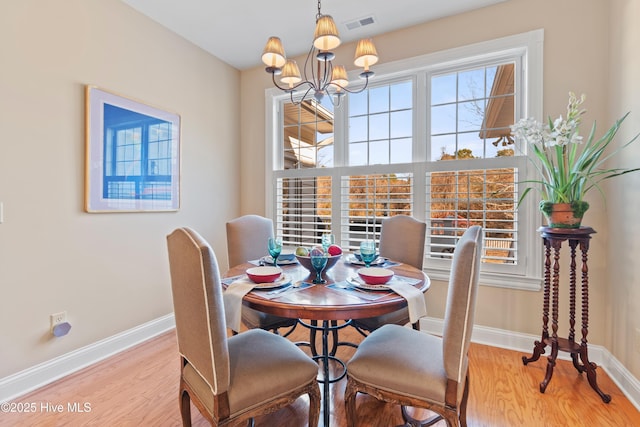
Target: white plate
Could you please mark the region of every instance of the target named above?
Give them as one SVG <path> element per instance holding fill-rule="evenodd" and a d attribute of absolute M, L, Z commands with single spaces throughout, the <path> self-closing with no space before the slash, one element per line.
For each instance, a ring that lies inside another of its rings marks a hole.
<path fill-rule="evenodd" d="M 270 289 L 280 287 L 288 284 L 291 282 L 291 278 L 289 275 L 285 275 L 283 274 L 278 280 L 274 282 L 264 283 L 255 284 L 255 285 L 254 289 L 261 290 L 266 289 Z M 250 279 L 246 279 L 249 280 L 250 282 Z"/>
<path fill-rule="evenodd" d="M 365 266 L 365 263 L 357 258 L 354 254 L 349 254 L 347 257 L 346 261 L 351 264 Z M 384 257 L 377 257 L 370 265 L 372 266 L 379 265 L 383 264 L 388 261 L 388 259 Z"/>
<path fill-rule="evenodd" d="M 278 265 L 286 265 L 297 264 L 298 262 L 295 256 L 292 260 L 278 259 Z M 273 258 L 270 256 L 266 256 L 262 258 L 262 259 L 265 263 L 273 265 Z"/>
<path fill-rule="evenodd" d="M 279 256 L 279 259 L 284 260 L 294 260 L 295 258 L 295 249 L 285 249 L 283 248 Z"/>
<path fill-rule="evenodd" d="M 377 291 L 383 290 L 387 290 L 391 289 L 386 284 L 376 285 L 371 285 L 364 282 L 359 278 L 352 277 L 348 279 L 348 282 L 353 284 L 356 287 L 361 289 Z"/>

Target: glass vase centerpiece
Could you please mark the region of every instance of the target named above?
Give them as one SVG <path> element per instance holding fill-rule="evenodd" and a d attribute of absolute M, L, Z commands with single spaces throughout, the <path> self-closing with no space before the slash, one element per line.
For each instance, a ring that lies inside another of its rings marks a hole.
<path fill-rule="evenodd" d="M 312 267 L 315 271 L 315 277 L 312 282 L 315 284 L 323 284 L 327 283 L 325 279 L 322 278 L 322 273 L 325 268 L 327 264 L 328 258 L 328 254 L 320 248 L 312 248 L 309 254 Z"/>
<path fill-rule="evenodd" d="M 629 113 L 618 119 L 610 129 L 600 138 L 595 138 L 596 126 L 595 121 L 586 140 L 579 133 L 579 127 L 586 110 L 581 107 L 585 100 L 585 94 L 579 98 L 570 91 L 566 117 L 560 116 L 554 121 L 550 117 L 545 125 L 531 118 L 522 119 L 511 127 L 512 133 L 515 138 L 525 142 L 534 155 L 531 159 L 540 178 L 523 181 L 534 186 L 526 188 L 519 200 L 519 205 L 530 190 L 535 189 L 541 191 L 540 209 L 545 216 L 550 228 L 579 228 L 584 214 L 590 206 L 584 199 L 588 191 L 595 188 L 603 195 L 600 183 L 604 180 L 640 170 L 640 168 L 617 168 L 607 169 L 603 168 L 606 161 L 636 140 L 640 134 L 612 151 L 606 151 Z"/>

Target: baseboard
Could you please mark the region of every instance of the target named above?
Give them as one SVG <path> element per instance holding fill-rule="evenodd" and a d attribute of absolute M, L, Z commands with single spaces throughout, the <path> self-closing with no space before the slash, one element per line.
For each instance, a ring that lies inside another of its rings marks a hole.
<path fill-rule="evenodd" d="M 607 349 L 601 346 L 589 344 L 589 359 L 603 369 L 636 408 L 640 411 L 640 380 L 632 375 L 623 364 L 618 361 Z M 472 337 L 472 342 L 521 352 L 525 355 L 531 355 L 534 341 L 539 340 L 541 336 L 520 333 L 476 325 L 473 330 Z M 443 330 L 443 320 L 434 318 L 424 318 L 420 320 L 420 330 L 439 335 Z M 571 360 L 569 353 L 559 352 L 558 359 Z"/>
<path fill-rule="evenodd" d="M 32 391 L 79 370 L 102 360 L 156 336 L 175 327 L 175 319 L 172 313 L 97 342 L 65 354 L 7 377 L 0 379 L 0 402 L 6 402 Z"/>
<path fill-rule="evenodd" d="M 50 383 L 56 380 L 102 360 L 156 336 L 175 327 L 175 319 L 172 313 L 131 329 L 4 378 L 0 380 L 0 402 L 6 402 Z M 640 381 L 631 374 L 606 348 L 596 345 L 589 345 L 589 358 L 604 370 L 636 408 L 640 411 Z M 472 341 L 478 343 L 522 352 L 524 354 L 531 353 L 534 341 L 541 337 L 482 326 L 474 326 Z M 434 334 L 441 334 L 443 329 L 443 319 L 423 318 L 420 322 L 421 329 Z M 558 358 L 570 360 L 568 353 L 560 352 Z"/>

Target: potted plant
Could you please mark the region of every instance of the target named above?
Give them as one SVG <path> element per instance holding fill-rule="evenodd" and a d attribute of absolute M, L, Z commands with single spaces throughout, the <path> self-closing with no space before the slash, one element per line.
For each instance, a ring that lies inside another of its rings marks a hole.
<path fill-rule="evenodd" d="M 604 163 L 610 158 L 636 140 L 640 134 L 611 152 L 606 152 L 623 122 L 630 113 L 623 115 L 601 138 L 595 138 L 596 122 L 592 125 L 590 133 L 586 141 L 579 134 L 579 129 L 585 110 L 580 107 L 585 100 L 585 94 L 579 98 L 573 93 L 569 93 L 566 119 L 561 115 L 554 121 L 549 117 L 546 126 L 531 118 L 521 120 L 511 127 L 513 136 L 526 142 L 535 156 L 530 157 L 540 177 L 539 179 L 525 181 L 536 186 L 527 188 L 520 197 L 519 204 L 533 188 L 540 190 L 542 198 L 539 209 L 544 213 L 550 227 L 559 228 L 579 228 L 582 218 L 589 205 L 583 200 L 588 191 L 595 188 L 605 197 L 599 185 L 604 180 L 640 170 L 640 168 L 625 168 L 603 169 Z"/>

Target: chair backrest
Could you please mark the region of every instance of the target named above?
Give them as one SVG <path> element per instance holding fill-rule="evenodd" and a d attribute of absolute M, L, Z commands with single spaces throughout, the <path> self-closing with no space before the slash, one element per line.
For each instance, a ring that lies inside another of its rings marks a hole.
<path fill-rule="evenodd" d="M 444 320 L 443 339 L 443 355 L 446 373 L 448 378 L 462 384 L 467 371 L 468 363 L 468 352 L 474 320 L 479 273 L 481 261 L 482 237 L 482 228 L 478 226 L 472 226 L 466 230 L 456 245 L 453 256 Z"/>
<path fill-rule="evenodd" d="M 409 216 L 403 215 L 397 215 L 392 217 L 386 218 L 382 221 L 379 249 L 380 256 L 411 265 L 419 269 L 423 268 L 425 238 L 426 228 L 426 224 Z"/>
<path fill-rule="evenodd" d="M 273 220 L 257 215 L 250 214 L 232 220 L 226 223 L 227 238 L 228 258 L 229 266 L 232 267 L 254 259 L 258 259 L 267 253 L 267 245 L 268 237 L 274 237 Z"/>
<path fill-rule="evenodd" d="M 211 387 L 213 394 L 225 393 L 229 387 L 230 369 L 226 325 L 219 268 L 214 252 L 207 242 L 196 232 L 186 227 L 174 230 L 167 238 L 174 309 L 179 352 L 189 362 Z"/>

